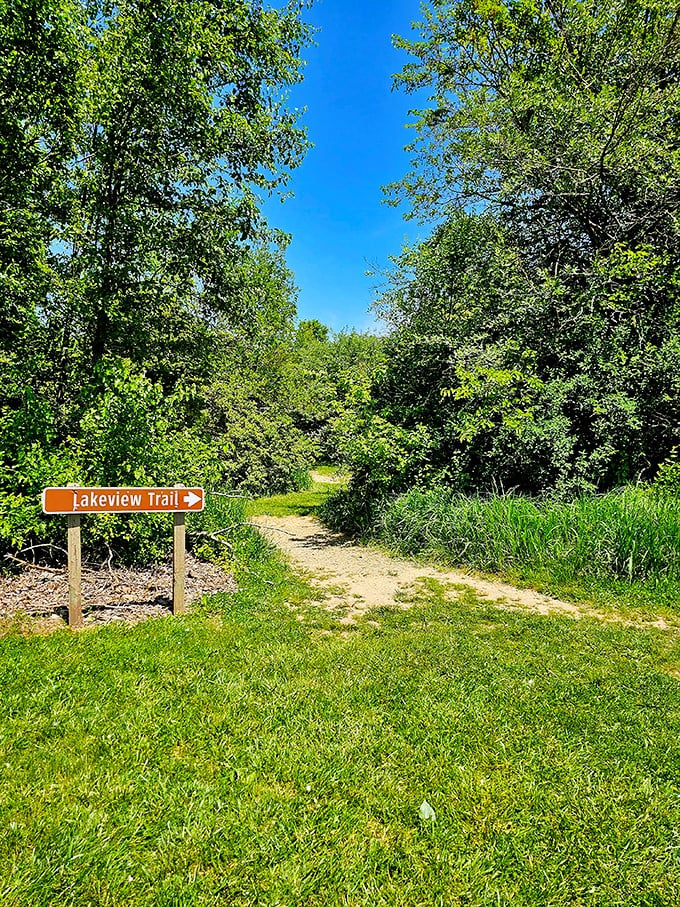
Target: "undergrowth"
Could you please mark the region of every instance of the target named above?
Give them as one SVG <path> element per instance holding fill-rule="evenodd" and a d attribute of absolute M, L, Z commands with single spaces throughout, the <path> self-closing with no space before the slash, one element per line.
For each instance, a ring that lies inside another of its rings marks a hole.
<path fill-rule="evenodd" d="M 403 554 L 427 556 L 447 564 L 495 574 L 559 594 L 602 602 L 610 600 L 644 606 L 651 605 L 676 606 L 680 595 L 680 496 L 657 489 L 630 487 L 606 494 L 583 496 L 570 502 L 560 499 L 534 499 L 519 495 L 466 496 L 442 488 L 414 489 L 388 502 L 362 504 L 363 532 Z M 348 520 L 347 508 L 353 504 L 345 492 L 328 501 L 323 511 L 329 521 Z"/>

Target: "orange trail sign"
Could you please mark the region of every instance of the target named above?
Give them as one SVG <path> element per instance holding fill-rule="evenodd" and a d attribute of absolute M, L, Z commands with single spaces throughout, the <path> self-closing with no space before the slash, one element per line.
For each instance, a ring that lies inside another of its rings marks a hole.
<path fill-rule="evenodd" d="M 45 488 L 42 494 L 42 511 L 48 514 L 82 514 L 89 513 L 196 512 L 204 509 L 204 489 L 179 487 L 140 488 L 116 487 L 109 488 L 64 487 L 60 488 Z"/>

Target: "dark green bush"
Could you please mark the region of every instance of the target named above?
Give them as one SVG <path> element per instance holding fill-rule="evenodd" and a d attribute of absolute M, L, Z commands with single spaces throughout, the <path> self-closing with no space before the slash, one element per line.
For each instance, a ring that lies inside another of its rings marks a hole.
<path fill-rule="evenodd" d="M 107 359 L 96 369 L 91 382 L 83 390 L 79 401 L 80 411 L 72 436 L 58 442 L 49 404 L 30 392 L 16 396 L 16 406 L 5 408 L 0 428 L 0 554 L 51 545 L 63 548 L 65 537 L 65 517 L 42 515 L 40 497 L 43 487 L 75 483 L 92 486 L 129 486 L 194 484 L 225 491 L 236 489 L 254 493 L 298 487 L 306 481 L 313 448 L 285 417 L 250 411 L 248 420 L 237 411 L 222 427 L 222 435 L 211 437 L 200 424 L 185 428 L 187 395 L 165 397 L 161 387 L 127 360 Z M 169 554 L 172 537 L 168 515 L 151 514 L 128 515 L 110 514 L 83 518 L 83 543 L 86 558 L 104 561 L 113 553 L 126 562 L 151 562 Z M 49 546 L 37 549 L 38 554 L 49 556 Z"/>

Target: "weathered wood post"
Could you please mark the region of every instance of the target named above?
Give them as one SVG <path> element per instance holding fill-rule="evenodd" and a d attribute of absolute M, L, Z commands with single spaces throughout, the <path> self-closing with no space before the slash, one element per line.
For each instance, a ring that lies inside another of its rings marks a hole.
<path fill-rule="evenodd" d="M 68 547 L 68 570 L 69 592 L 68 621 L 70 627 L 83 627 L 81 581 L 81 539 L 80 516 L 76 514 L 67 514 Z M 78 487 L 73 484 L 67 487 Z"/>
<path fill-rule="evenodd" d="M 173 517 L 174 522 L 173 535 L 173 615 L 185 614 L 185 577 L 186 569 L 185 546 L 185 512 L 174 512 Z M 173 486 L 178 489 L 185 488 L 182 484 Z"/>

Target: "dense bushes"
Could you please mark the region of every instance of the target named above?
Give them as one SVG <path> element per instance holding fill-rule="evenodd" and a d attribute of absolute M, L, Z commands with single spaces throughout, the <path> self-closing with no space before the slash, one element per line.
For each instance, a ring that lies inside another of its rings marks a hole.
<path fill-rule="evenodd" d="M 199 419 L 190 424 L 187 411 L 194 403 L 185 392 L 165 395 L 162 388 L 128 360 L 105 359 L 78 397 L 79 414 L 70 413 L 72 433 L 60 442 L 55 429 L 57 422 L 47 403 L 29 388 L 14 398 L 15 407 L 4 409 L 0 430 L 0 553 L 36 545 L 63 545 L 63 520 L 42 515 L 39 495 L 44 487 L 72 482 L 93 486 L 198 484 L 213 488 L 265 491 L 291 487 L 304 480 L 305 470 L 313 459 L 314 449 L 284 415 L 230 409 L 230 420 L 211 434 Z M 170 541 L 165 517 L 149 514 L 132 517 L 112 514 L 85 521 L 83 537 L 86 550 L 94 557 L 107 557 L 112 551 L 127 560 L 149 560 L 166 554 Z"/>
<path fill-rule="evenodd" d="M 206 358 L 191 380 L 178 381 L 122 357 L 104 356 L 81 387 L 55 385 L 36 369 L 27 382 L 17 362 L 7 369 L 0 410 L 0 554 L 33 546 L 63 545 L 63 520 L 42 516 L 39 492 L 48 485 L 169 485 L 179 482 L 254 496 L 305 487 L 310 466 L 325 452 L 336 452 L 342 412 L 347 419 L 357 403 L 351 389 L 376 369 L 380 354 L 379 338 L 355 334 L 332 336 L 319 324 L 302 322 L 295 330 L 289 320 L 268 335 L 232 335 L 227 346 L 217 334 L 205 352 Z M 113 553 L 129 561 L 156 559 L 168 549 L 168 536 L 162 516 L 110 516 L 86 521 L 83 536 L 88 555 L 102 560 Z M 49 554 L 49 547 L 40 547 L 39 554 Z"/>
<path fill-rule="evenodd" d="M 427 242 L 403 256 L 379 308 L 394 328 L 385 345 L 385 365 L 373 383 L 356 431 L 349 430 L 346 457 L 360 485 L 367 460 L 391 475 L 391 483 L 383 479 L 382 488 L 396 494 L 415 484 L 442 483 L 463 491 L 517 490 L 531 494 L 550 492 L 565 496 L 608 489 L 641 479 L 653 479 L 659 466 L 675 447 L 680 416 L 680 366 L 678 278 L 680 267 L 671 254 L 655 255 L 650 249 L 612 251 L 606 259 L 594 257 L 588 279 L 575 282 L 572 275 L 551 278 L 528 262 L 532 252 L 514 239 L 507 228 L 490 215 L 460 215 L 449 219 Z"/>

